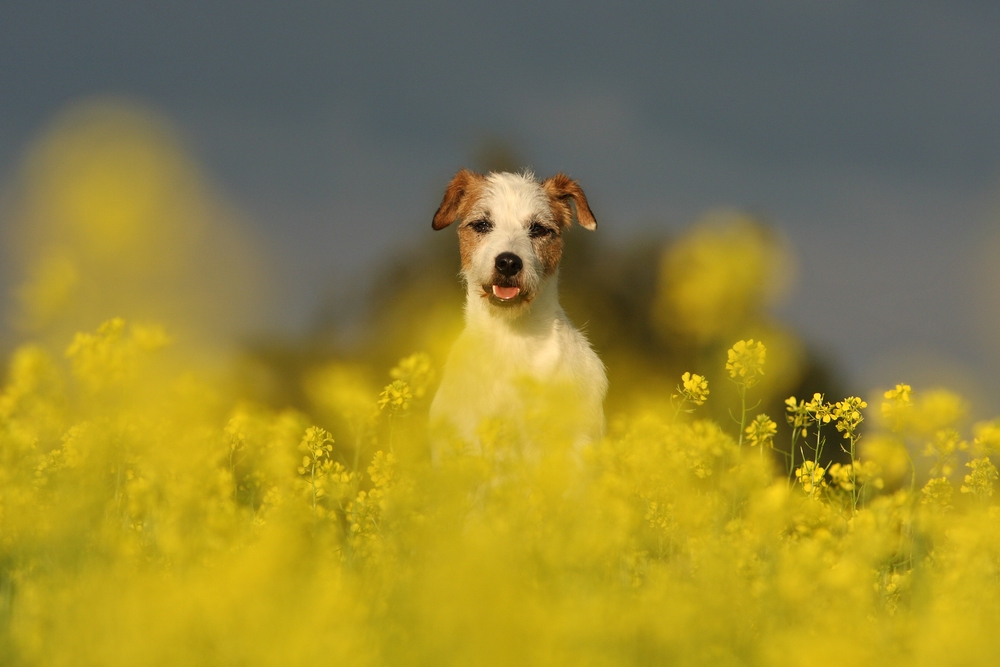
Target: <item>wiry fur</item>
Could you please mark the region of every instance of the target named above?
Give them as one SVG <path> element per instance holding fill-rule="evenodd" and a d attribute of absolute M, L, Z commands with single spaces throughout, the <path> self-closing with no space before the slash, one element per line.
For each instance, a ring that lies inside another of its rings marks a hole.
<path fill-rule="evenodd" d="M 596 222 L 579 184 L 561 174 L 540 183 L 531 174 L 493 173 L 484 176 L 462 169 L 453 179 L 432 224 L 436 230 L 457 222 L 466 295 L 466 327 L 450 353 L 438 391 L 431 406 L 431 423 L 450 425 L 462 439 L 475 442 L 476 430 L 484 418 L 516 419 L 526 409 L 523 380 L 558 388 L 572 409 L 577 441 L 599 438 L 603 430 L 603 401 L 607 387 L 604 366 L 583 335 L 570 323 L 558 302 L 558 266 L 562 251 L 562 234 L 573 218 L 570 202 L 575 205 L 576 217 L 585 228 L 596 229 Z M 502 275 L 495 262 L 501 253 L 514 253 L 524 264 L 515 276 Z M 493 285 L 508 289 L 517 287 L 517 296 L 506 300 L 498 297 Z"/>

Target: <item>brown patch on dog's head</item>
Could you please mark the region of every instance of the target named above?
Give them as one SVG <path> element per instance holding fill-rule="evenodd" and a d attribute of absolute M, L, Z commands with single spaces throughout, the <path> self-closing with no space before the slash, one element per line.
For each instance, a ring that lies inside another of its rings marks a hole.
<path fill-rule="evenodd" d="M 586 229 L 595 230 L 597 226 L 596 220 L 590 208 L 583 190 L 576 181 L 563 174 L 559 173 L 543 182 L 542 186 L 548 195 L 553 214 L 561 228 L 569 227 L 572 220 L 572 210 L 569 202 L 572 200 L 575 205 L 577 222 Z"/>
<path fill-rule="evenodd" d="M 463 224 L 459 226 L 458 233 L 461 264 L 463 270 L 468 269 L 472 260 L 472 256 L 476 249 L 483 239 L 483 235 L 475 231 L 467 224 Z"/>
<path fill-rule="evenodd" d="M 437 230 L 445 228 L 456 220 L 465 216 L 474 204 L 485 181 L 485 177 L 463 168 L 453 178 L 446 189 L 442 202 L 432 220 L 432 229 Z"/>
<path fill-rule="evenodd" d="M 544 275 L 549 276 L 555 273 L 558 267 L 560 261 L 563 248 L 563 241 L 560 229 L 554 229 L 548 234 L 532 239 L 533 248 L 536 255 L 542 264 Z"/>

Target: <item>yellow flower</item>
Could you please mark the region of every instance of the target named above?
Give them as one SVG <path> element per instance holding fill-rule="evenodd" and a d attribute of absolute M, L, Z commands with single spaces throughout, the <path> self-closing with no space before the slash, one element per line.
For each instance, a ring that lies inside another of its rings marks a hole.
<path fill-rule="evenodd" d="M 734 380 L 749 387 L 757 383 L 759 376 L 764 374 L 763 368 L 766 358 L 766 346 L 761 342 L 755 343 L 753 339 L 741 340 L 728 350 L 728 358 L 726 369 Z"/>
<path fill-rule="evenodd" d="M 400 380 L 395 380 L 384 388 L 379 397 L 378 405 L 380 409 L 389 408 L 391 413 L 396 413 L 402 410 L 408 409 L 413 396 L 410 387 L 407 382 Z"/>
<path fill-rule="evenodd" d="M 114 318 L 101 324 L 95 333 L 78 332 L 64 354 L 71 361 L 75 375 L 91 388 L 97 389 L 121 383 L 136 378 L 142 358 L 170 344 L 170 339 L 162 328 L 157 326 L 127 325 L 123 318 Z"/>
<path fill-rule="evenodd" d="M 926 442 L 923 452 L 924 456 L 934 457 L 934 462 L 930 472 L 932 476 L 949 476 L 955 468 L 957 452 L 967 450 L 967 444 L 956 430 L 948 428 L 935 432 L 932 440 Z"/>
<path fill-rule="evenodd" d="M 891 401 L 897 401 L 901 403 L 906 403 L 910 402 L 912 394 L 912 389 L 910 385 L 906 384 L 897 384 L 894 389 L 886 391 L 884 394 L 884 398 Z"/>
<path fill-rule="evenodd" d="M 988 422 L 979 422 L 973 427 L 974 437 L 974 446 L 976 451 L 982 453 L 989 453 L 1000 454 L 1000 420 Z"/>
<path fill-rule="evenodd" d="M 851 491 L 855 488 L 854 475 L 854 469 L 852 464 L 845 464 L 835 463 L 830 466 L 828 472 L 835 486 L 845 491 Z"/>
<path fill-rule="evenodd" d="M 949 480 L 945 477 L 937 477 L 929 480 L 921 491 L 922 496 L 921 501 L 922 505 L 927 505 L 943 509 L 951 509 L 952 505 L 953 488 Z"/>
<path fill-rule="evenodd" d="M 375 487 L 380 488 L 388 486 L 392 481 L 394 473 L 396 461 L 395 457 L 392 453 L 386 454 L 380 450 L 375 455 L 370 466 L 366 469 L 370 476 Z"/>
<path fill-rule="evenodd" d="M 862 409 L 867 408 L 867 403 L 859 397 L 849 397 L 841 401 L 836 403 L 832 412 L 832 416 L 836 423 L 837 430 L 843 433 L 845 438 L 854 438 L 858 427 L 864 419 L 861 413 Z"/>
<path fill-rule="evenodd" d="M 812 415 L 815 422 L 829 423 L 833 417 L 832 405 L 824 401 L 824 395 L 815 392 L 813 398 L 805 405 L 805 409 Z"/>
<path fill-rule="evenodd" d="M 300 473 L 304 473 L 306 469 L 316 465 L 327 459 L 332 451 L 332 444 L 334 441 L 330 433 L 323 429 L 318 427 L 312 426 L 307 429 L 299 446 L 299 450 L 305 452 L 303 459 L 303 466 L 299 470 Z"/>
<path fill-rule="evenodd" d="M 796 477 L 805 492 L 812 495 L 819 489 L 826 486 L 824 478 L 826 472 L 825 468 L 811 461 L 804 461 L 801 467 L 795 470 Z"/>
<path fill-rule="evenodd" d="M 700 346 L 726 338 L 748 323 L 759 320 L 765 308 L 784 292 L 791 269 L 791 259 L 779 237 L 750 216 L 720 211 L 706 216 L 667 248 L 661 258 L 658 283 L 652 311 L 653 322 L 662 333 L 672 336 L 678 334 Z"/>
<path fill-rule="evenodd" d="M 786 420 L 795 432 L 800 432 L 801 437 L 806 437 L 807 433 L 807 429 L 812 420 L 807 404 L 804 400 L 798 400 L 793 396 L 785 400 L 786 408 Z"/>
<path fill-rule="evenodd" d="M 435 376 L 431 358 L 427 353 L 419 352 L 402 359 L 390 372 L 390 376 L 395 380 L 400 380 L 408 384 L 415 398 L 422 398 L 426 393 Z"/>
<path fill-rule="evenodd" d="M 703 376 L 686 372 L 682 376 L 682 383 L 677 389 L 679 393 L 686 400 L 690 401 L 696 405 L 700 405 L 704 404 L 710 392 L 708 388 L 708 380 Z"/>
<path fill-rule="evenodd" d="M 881 466 L 876 462 L 868 460 L 862 461 L 858 460 L 854 467 L 855 480 L 859 486 L 863 486 L 867 485 L 879 489 L 884 488 L 885 483 Z"/>
<path fill-rule="evenodd" d="M 755 446 L 760 445 L 764 447 L 773 447 L 773 438 L 776 433 L 776 424 L 765 414 L 759 414 L 750 425 L 746 428 L 746 432 L 750 446 Z"/>
<path fill-rule="evenodd" d="M 897 384 L 895 388 L 884 393 L 885 400 L 881 405 L 881 413 L 883 418 L 892 430 L 896 432 L 901 432 L 909 427 L 913 410 L 912 398 L 912 388 L 906 384 Z"/>
<path fill-rule="evenodd" d="M 998 479 L 998 472 L 996 468 L 990 461 L 988 457 L 984 457 L 965 463 L 973 471 L 964 477 L 965 484 L 960 489 L 962 493 L 971 493 L 981 500 L 991 497 L 993 493 L 993 482 Z"/>

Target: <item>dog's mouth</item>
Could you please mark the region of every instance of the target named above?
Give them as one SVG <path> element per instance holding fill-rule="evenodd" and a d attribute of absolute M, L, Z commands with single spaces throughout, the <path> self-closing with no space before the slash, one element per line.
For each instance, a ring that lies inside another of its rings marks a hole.
<path fill-rule="evenodd" d="M 509 301 L 514 299 L 520 295 L 520 288 L 516 286 L 501 286 L 493 283 L 492 288 L 492 294 L 494 297 L 503 301 Z"/>
<path fill-rule="evenodd" d="M 492 304 L 502 307 L 511 307 L 528 301 L 527 296 L 523 290 L 517 285 L 506 284 L 501 280 L 483 286 L 483 296 L 489 299 Z"/>

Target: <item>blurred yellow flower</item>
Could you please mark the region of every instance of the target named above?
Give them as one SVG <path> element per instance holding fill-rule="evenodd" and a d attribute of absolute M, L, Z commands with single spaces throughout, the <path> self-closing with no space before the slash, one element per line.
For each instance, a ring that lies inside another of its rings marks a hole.
<path fill-rule="evenodd" d="M 686 234 L 666 249 L 660 263 L 656 300 L 653 309 L 654 320 L 665 334 L 678 334 L 691 338 L 701 345 L 735 334 L 742 327 L 764 315 L 764 309 L 775 302 L 784 293 L 791 268 L 790 256 L 781 239 L 750 216 L 722 213 L 709 216 L 699 222 Z"/>
<path fill-rule="evenodd" d="M 965 484 L 960 489 L 962 493 L 970 493 L 980 500 L 985 500 L 993 495 L 993 484 L 998 478 L 998 471 L 987 456 L 966 463 L 972 472 L 964 477 Z"/>
<path fill-rule="evenodd" d="M 846 491 L 853 491 L 855 488 L 854 475 L 854 469 L 852 464 L 846 464 L 834 463 L 829 468 L 827 472 L 836 487 Z"/>
<path fill-rule="evenodd" d="M 749 388 L 755 385 L 758 381 L 760 376 L 764 374 L 763 368 L 766 358 L 766 348 L 764 344 L 751 339 L 738 341 L 733 347 L 728 350 L 728 359 L 725 367 L 731 378 Z"/>
<path fill-rule="evenodd" d="M 769 448 L 773 447 L 773 438 L 777 431 L 776 424 L 765 414 L 759 414 L 750 424 L 745 430 L 750 446 L 755 446 L 760 445 L 764 448 Z"/>
<path fill-rule="evenodd" d="M 911 402 L 912 388 L 906 384 L 897 384 L 894 389 L 884 392 L 885 401 L 881 405 L 881 412 L 883 419 L 894 432 L 901 432 L 909 426 L 913 407 Z"/>
<path fill-rule="evenodd" d="M 977 453 L 1000 455 L 1000 420 L 975 423 L 973 428 L 974 438 L 973 445 Z"/>
<path fill-rule="evenodd" d="M 921 490 L 921 504 L 944 510 L 949 510 L 953 508 L 952 501 L 954 493 L 954 489 L 950 481 L 945 477 L 934 477 L 929 480 Z"/>
<path fill-rule="evenodd" d="M 379 409 L 385 409 L 387 406 L 392 414 L 409 408 L 413 395 L 407 382 L 400 380 L 395 380 L 385 387 L 379 396 L 378 403 Z"/>
<path fill-rule="evenodd" d="M 419 352 L 404 358 L 390 371 L 390 375 L 393 380 L 399 380 L 404 382 L 409 386 L 414 398 L 420 399 L 424 397 L 435 378 L 435 372 L 430 355 L 424 352 Z"/>
<path fill-rule="evenodd" d="M 797 437 L 806 437 L 807 433 L 808 427 L 812 420 L 811 414 L 804 400 L 799 400 L 792 396 L 785 400 L 786 410 L 786 420 L 789 425 Z"/>

